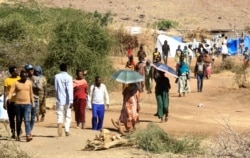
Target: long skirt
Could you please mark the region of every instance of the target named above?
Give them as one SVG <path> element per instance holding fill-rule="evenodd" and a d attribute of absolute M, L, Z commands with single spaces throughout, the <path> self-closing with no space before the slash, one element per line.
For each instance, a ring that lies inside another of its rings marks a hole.
<path fill-rule="evenodd" d="M 212 70 L 211 66 L 207 66 L 205 72 L 206 77 L 209 78 L 210 78 L 210 77 Z"/>
<path fill-rule="evenodd" d="M 74 102 L 75 120 L 78 126 L 80 123 L 85 123 L 85 119 L 86 103 L 86 99 L 75 99 Z"/>
<path fill-rule="evenodd" d="M 139 120 L 138 121 L 139 117 L 139 113 L 138 115 L 136 108 L 137 110 L 137 105 L 135 104 L 125 104 L 121 111 L 120 117 L 119 119 L 121 123 L 124 123 L 126 130 L 128 130 L 129 132 L 130 129 L 135 127 L 135 125 Z"/>
<path fill-rule="evenodd" d="M 178 85 L 178 93 L 187 93 L 191 91 L 190 88 L 189 81 L 186 76 L 187 75 L 182 75 L 184 76 L 179 76 Z"/>
<path fill-rule="evenodd" d="M 145 78 L 145 83 L 146 91 L 151 92 L 152 90 L 152 79 L 148 77 Z"/>

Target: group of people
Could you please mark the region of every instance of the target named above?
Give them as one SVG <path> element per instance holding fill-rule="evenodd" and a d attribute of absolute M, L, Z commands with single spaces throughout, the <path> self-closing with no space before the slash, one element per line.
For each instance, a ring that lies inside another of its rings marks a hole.
<path fill-rule="evenodd" d="M 42 70 L 40 66 L 33 66 L 29 64 L 20 69 L 15 66 L 10 66 L 9 69 L 10 76 L 5 79 L 4 84 L 4 109 L 6 109 L 8 114 L 10 128 L 12 133 L 11 138 L 21 141 L 21 136 L 23 132 L 21 128 L 23 122 L 24 122 L 26 141 L 28 142 L 32 140 L 32 131 L 36 121 L 44 121 L 46 112 L 47 81 L 45 76 L 42 75 Z M 73 79 L 67 72 L 67 64 L 60 64 L 60 72 L 56 74 L 54 84 L 56 95 L 56 106 L 57 122 L 58 136 L 62 136 L 64 123 L 64 131 L 66 136 L 70 136 L 71 116 L 71 110 L 74 109 L 75 114 L 76 128 L 85 128 L 86 117 L 85 116 L 88 94 L 90 97 L 90 101 L 92 105 L 92 130 L 101 130 L 103 125 L 105 106 L 109 107 L 109 97 L 106 86 L 102 82 L 100 76 L 96 76 L 95 81 L 90 87 L 90 93 L 88 93 L 88 84 L 85 78 L 87 71 L 76 70 L 76 79 Z"/>
<path fill-rule="evenodd" d="M 127 86 L 123 91 L 123 110 L 121 111 L 120 122 L 124 123 L 125 126 L 128 132 L 129 131 L 134 128 L 139 119 L 140 101 L 140 96 L 144 91 L 144 86 L 148 94 L 152 93 L 153 81 L 155 81 L 155 93 L 157 104 L 157 111 L 155 115 L 163 122 L 168 120 L 168 115 L 169 97 L 168 93 L 171 86 L 168 77 L 166 77 L 164 72 L 156 69 L 151 66 L 151 59 L 147 59 L 145 62 L 146 57 L 146 53 L 141 45 L 139 50 L 137 53 L 138 61 L 135 65 L 133 58 L 133 54 L 132 56 L 131 50 L 132 49 L 128 50 L 128 61 L 125 68 L 136 71 L 144 77 L 144 81 L 137 83 L 132 83 Z M 163 57 L 156 47 L 154 51 L 152 59 L 153 63 L 160 63 L 163 58 L 165 64 L 167 64 L 168 59 L 168 55 L 170 51 L 170 48 L 166 40 L 163 47 Z M 128 120 L 124 121 L 124 115 L 131 119 L 131 124 L 128 123 Z M 125 115 L 124 113 L 125 110 Z"/>
<path fill-rule="evenodd" d="M 197 58 L 195 65 L 194 74 L 197 79 L 197 92 L 202 92 L 203 88 L 203 80 L 205 77 L 209 79 L 211 75 L 211 71 L 213 60 L 213 53 L 208 51 L 201 45 L 196 49 L 192 49 L 192 45 L 187 45 L 182 50 L 180 45 L 176 50 L 175 63 L 176 61 L 176 74 L 178 77 L 176 81 L 178 88 L 179 97 L 185 96 L 185 94 L 190 92 L 191 90 L 189 82 L 191 73 L 190 68 L 193 57 Z M 133 55 L 131 49 L 128 52 L 128 61 L 126 65 L 126 68 L 139 72 L 145 79 L 142 83 L 137 84 L 139 94 L 143 92 L 144 84 L 148 93 L 152 93 L 152 82 L 155 81 L 155 93 L 157 104 L 157 111 L 155 115 L 161 119 L 161 123 L 168 120 L 168 114 L 169 98 L 168 93 L 171 88 L 171 85 L 168 78 L 165 74 L 164 71 L 160 71 L 151 66 L 151 62 L 148 58 L 145 62 L 146 54 L 142 46 L 141 46 L 137 54 L 138 59 L 138 63 L 134 64 Z M 164 41 L 162 48 L 162 55 L 156 47 L 153 53 L 153 64 L 161 63 L 167 65 L 168 65 L 168 58 L 170 51 L 170 47 L 167 41 Z M 127 89 L 124 89 L 124 99 L 127 91 Z M 131 84 L 128 88 L 132 86 L 136 87 L 135 84 Z M 139 98 L 135 96 L 135 100 L 139 100 Z M 129 102 L 127 103 L 130 105 L 133 103 Z M 124 103 L 122 107 L 126 107 Z M 140 107 L 138 105 L 134 107 Z M 128 98 L 124 101 L 129 100 Z M 133 120 L 136 122 L 136 119 Z"/>
<path fill-rule="evenodd" d="M 9 123 L 12 135 L 11 136 L 12 138 L 16 138 L 16 140 L 20 141 L 22 132 L 21 126 L 23 121 L 25 126 L 26 141 L 28 142 L 32 140 L 32 131 L 37 117 L 37 121 L 44 121 L 46 110 L 45 102 L 46 100 L 46 87 L 47 83 L 46 79 L 42 74 L 42 70 L 40 66 L 33 67 L 32 65 L 27 64 L 21 70 L 19 74 L 19 69 L 15 66 L 10 66 L 9 69 L 10 77 L 6 78 L 4 82 L 4 102 L 3 106 L 7 111 L 9 119 Z M 41 114 L 41 119 L 40 117 Z"/>
<path fill-rule="evenodd" d="M 100 76 L 95 76 L 95 82 L 89 87 L 85 77 L 88 71 L 76 70 L 76 76 L 75 80 L 71 75 L 67 73 L 67 64 L 62 63 L 60 66 L 60 73 L 56 74 L 54 84 L 56 95 L 56 107 L 58 135 L 62 136 L 63 133 L 62 128 L 64 123 L 64 131 L 66 136 L 70 136 L 71 114 L 72 107 L 75 113 L 76 128 L 85 128 L 86 116 L 86 110 L 87 102 L 90 102 L 92 107 L 92 130 L 101 130 L 103 125 L 105 110 L 109 108 L 109 95 L 107 89 Z M 21 69 L 20 74 L 18 68 L 14 66 L 9 67 L 10 77 L 6 78 L 4 84 L 4 108 L 7 109 L 12 137 L 20 141 L 20 136 L 22 133 L 21 125 L 23 120 L 25 125 L 26 141 L 28 142 L 32 140 L 32 131 L 36 120 L 44 122 L 46 110 L 46 92 L 47 82 L 46 77 L 42 75 L 42 70 L 40 66 L 34 66 L 27 64 Z M 168 120 L 169 108 L 169 91 L 171 87 L 169 80 L 164 71 L 157 70 L 156 68 L 152 67 L 150 58 L 146 60 L 147 55 L 142 45 L 137 53 L 138 61 L 135 65 L 133 54 L 131 47 L 128 51 L 128 61 L 125 68 L 136 71 L 144 77 L 144 81 L 137 83 L 133 83 L 123 86 L 123 102 L 121 111 L 119 121 L 124 124 L 127 131 L 133 130 L 139 121 L 140 102 L 141 94 L 146 90 L 148 94 L 152 93 L 152 82 L 155 81 L 155 95 L 157 103 L 157 111 L 155 115 L 163 122 Z M 209 79 L 211 74 L 211 67 L 217 51 L 212 48 L 208 51 L 201 43 L 196 49 L 192 49 L 191 45 L 185 46 L 182 50 L 180 46 L 176 49 L 175 63 L 176 61 L 176 71 L 179 97 L 183 96 L 190 91 L 189 81 L 191 72 L 190 67 L 193 57 L 197 57 L 194 70 L 194 74 L 197 79 L 197 91 L 202 93 L 203 87 L 203 78 Z M 155 47 L 152 60 L 153 64 L 162 63 L 168 66 L 168 58 L 170 51 L 170 47 L 166 40 L 162 47 L 162 54 Z M 245 53 L 249 61 L 249 55 L 248 48 L 246 48 Z"/>
<path fill-rule="evenodd" d="M 76 128 L 80 128 L 84 129 L 86 120 L 86 109 L 87 101 L 90 101 L 92 106 L 92 130 L 101 130 L 103 127 L 104 116 L 106 107 L 109 108 L 109 95 L 105 84 L 103 84 L 100 76 L 95 76 L 95 81 L 90 87 L 90 92 L 88 92 L 88 84 L 85 78 L 87 71 L 76 70 L 76 77 L 73 81 L 72 75 L 71 77 L 67 72 L 67 64 L 63 63 L 60 66 L 60 73 L 55 75 L 55 80 L 56 104 L 56 108 L 58 128 L 58 136 L 62 136 L 63 133 L 62 128 L 64 122 L 64 131 L 66 136 L 70 136 L 71 112 L 72 108 L 74 108 L 76 125 Z M 88 100 L 88 95 L 90 96 L 90 100 Z"/>

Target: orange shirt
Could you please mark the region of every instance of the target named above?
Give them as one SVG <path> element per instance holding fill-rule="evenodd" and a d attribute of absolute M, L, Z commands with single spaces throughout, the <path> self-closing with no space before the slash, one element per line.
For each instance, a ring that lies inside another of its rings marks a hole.
<path fill-rule="evenodd" d="M 15 100 L 15 104 L 33 104 L 34 106 L 33 93 L 32 86 L 32 82 L 30 80 L 26 80 L 26 82 L 24 83 L 20 83 L 22 82 L 17 81 L 12 85 L 10 90 L 9 95 L 9 96 L 7 97 L 12 98 L 13 94 L 16 93 Z"/>

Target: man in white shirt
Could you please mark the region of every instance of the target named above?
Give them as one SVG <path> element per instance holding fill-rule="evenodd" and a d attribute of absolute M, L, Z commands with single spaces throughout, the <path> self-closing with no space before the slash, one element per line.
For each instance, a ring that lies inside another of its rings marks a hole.
<path fill-rule="evenodd" d="M 105 109 L 105 103 L 106 101 L 107 110 L 109 107 L 109 96 L 105 84 L 101 83 L 101 78 L 100 76 L 96 76 L 95 78 L 95 82 L 90 88 L 90 94 L 92 106 L 92 129 L 95 130 L 101 130 L 103 126 L 104 117 Z"/>
<path fill-rule="evenodd" d="M 227 46 L 223 41 L 222 46 L 221 52 L 222 56 L 222 61 L 224 62 L 226 58 L 229 54 L 228 53 L 228 47 Z"/>
<path fill-rule="evenodd" d="M 58 136 L 62 136 L 62 123 L 64 122 L 64 118 L 65 118 L 65 122 L 64 124 L 65 128 L 65 132 L 66 136 L 70 136 L 69 132 L 71 120 L 71 110 L 73 102 L 73 81 L 72 76 L 70 76 L 67 72 L 67 65 L 63 63 L 63 64 L 60 65 L 60 70 L 61 72 L 55 75 L 55 81 L 56 101 L 56 111 L 57 115 L 58 131 Z"/>

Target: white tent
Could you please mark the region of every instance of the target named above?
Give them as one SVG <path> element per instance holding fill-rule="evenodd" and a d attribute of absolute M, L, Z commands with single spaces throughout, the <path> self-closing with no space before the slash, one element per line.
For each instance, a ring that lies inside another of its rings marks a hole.
<path fill-rule="evenodd" d="M 187 45 L 191 43 L 184 43 L 180 42 L 173 38 L 162 34 L 161 34 L 159 35 L 158 35 L 156 43 L 156 48 L 158 48 L 158 50 L 161 54 L 162 56 L 162 45 L 163 45 L 165 40 L 167 40 L 168 43 L 170 47 L 170 52 L 169 57 L 175 57 L 176 50 L 178 46 L 179 45 L 180 45 L 182 50 L 183 50 L 184 46 L 189 46 Z"/>
<path fill-rule="evenodd" d="M 0 98 L 0 120 L 8 120 L 8 116 L 7 112 L 3 107 L 3 94 Z"/>

